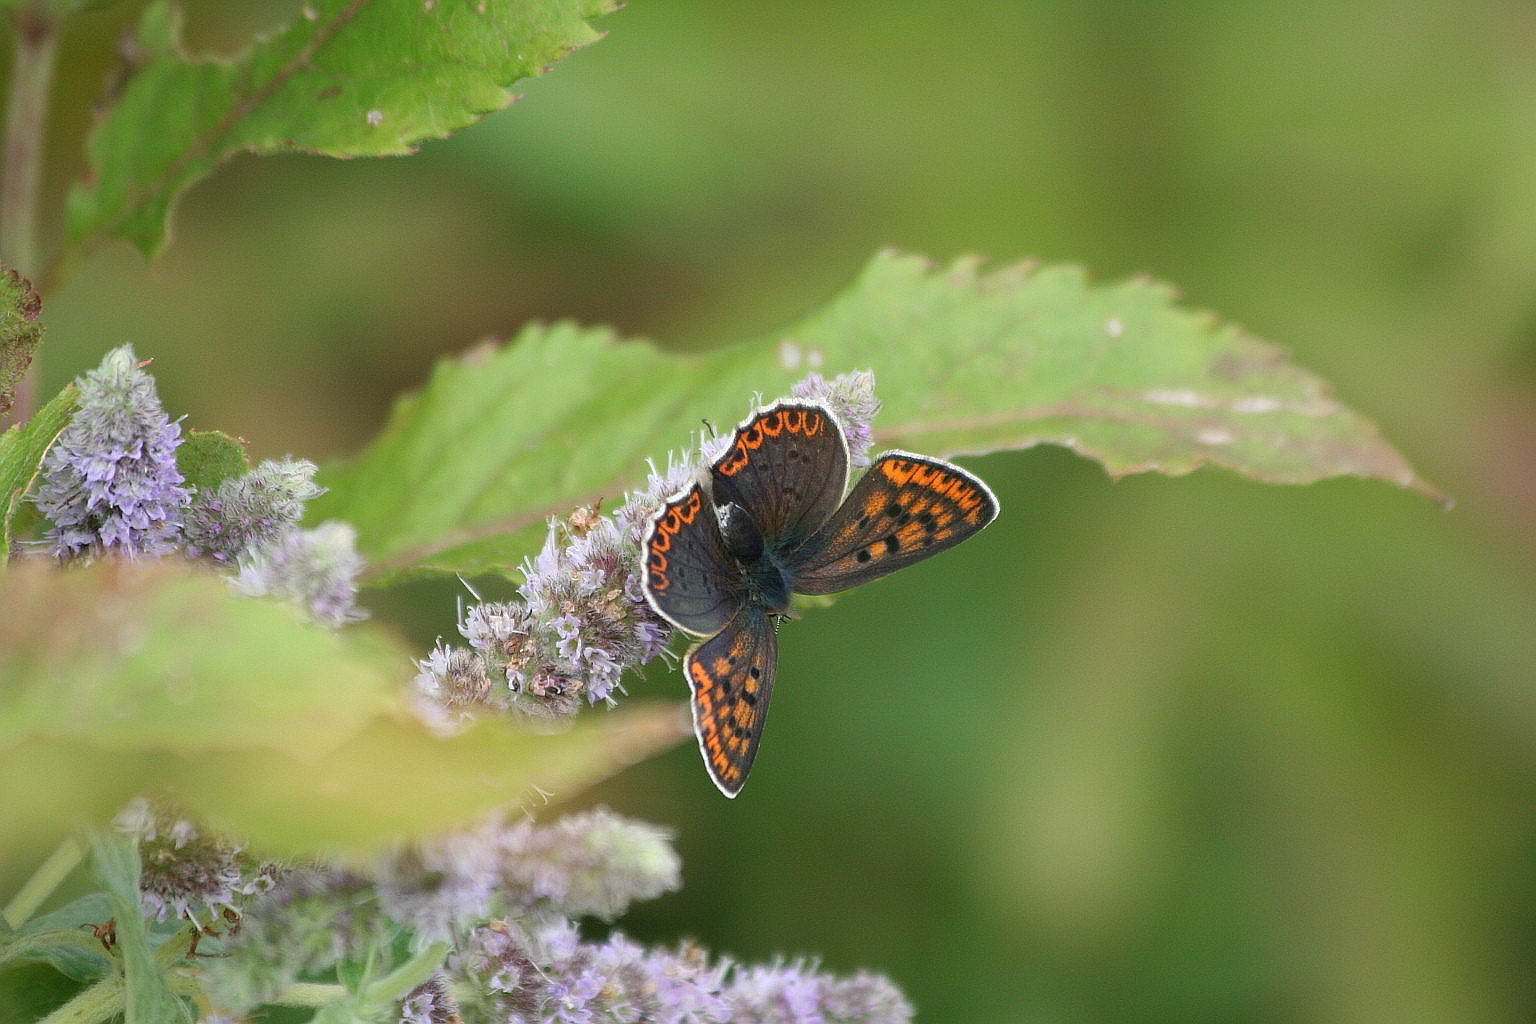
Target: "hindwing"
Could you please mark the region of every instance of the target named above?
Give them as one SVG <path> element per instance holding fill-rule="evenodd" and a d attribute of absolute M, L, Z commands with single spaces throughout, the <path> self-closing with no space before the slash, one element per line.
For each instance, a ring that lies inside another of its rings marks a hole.
<path fill-rule="evenodd" d="M 793 591 L 815 596 L 842 591 L 888 574 L 960 543 L 990 523 L 998 513 L 998 503 L 989 488 L 977 477 L 949 462 L 901 451 L 884 452 L 865 473 L 830 519 L 795 553 L 786 568 L 791 574 Z"/>

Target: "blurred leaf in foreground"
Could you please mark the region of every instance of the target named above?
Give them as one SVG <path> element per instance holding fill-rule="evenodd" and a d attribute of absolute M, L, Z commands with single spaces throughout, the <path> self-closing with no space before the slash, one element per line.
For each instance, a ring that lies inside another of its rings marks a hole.
<path fill-rule="evenodd" d="M 236 153 L 311 152 L 341 157 L 405 154 L 424 140 L 443 137 L 512 102 L 508 87 L 598 37 L 586 20 L 611 9 L 611 0 L 485 0 L 475 3 L 410 0 L 307 0 L 293 21 L 230 60 L 193 58 L 182 51 L 177 8 L 157 0 L 141 16 L 137 41 L 143 62 L 97 127 L 89 146 L 91 173 L 70 193 L 68 216 L 70 242 L 87 248 L 109 237 L 123 237 L 151 256 L 164 244 L 170 211 L 179 193 Z"/>
<path fill-rule="evenodd" d="M 384 432 L 359 458 L 322 476 L 331 493 L 312 503 L 311 515 L 353 521 L 378 583 L 422 571 L 477 573 L 515 565 L 541 543 L 547 516 L 602 499 L 612 501 L 643 481 L 646 461 L 683 446 L 703 420 L 727 427 L 747 413 L 751 395 L 773 400 L 809 371 L 874 370 L 885 409 L 876 423 L 878 443 L 946 457 L 1059 443 L 1099 462 L 1114 476 L 1146 471 L 1182 474 L 1209 463 L 1267 482 L 1304 483 L 1342 474 L 1376 478 L 1438 497 L 1366 419 L 1332 398 L 1323 381 L 1290 363 L 1281 351 L 1205 314 L 1177 307 L 1170 287 L 1145 280 L 1092 286 L 1078 267 L 1019 265 L 984 274 L 972 259 L 941 269 L 918 257 L 887 252 L 876 257 L 848 290 L 824 309 L 776 336 L 702 355 L 676 355 L 568 324 L 532 327 L 505 347 L 487 346 L 439 364 L 425 389 L 400 401 Z"/>
<path fill-rule="evenodd" d="M 6 611 L 0 626 L 0 768 L 8 794 L 0 809 L 0 836 L 65 830 L 79 821 L 104 819 L 137 794 L 164 791 L 261 849 L 301 851 L 368 845 L 388 837 L 426 833 L 520 799 L 535 785 L 562 797 L 686 736 L 685 714 L 673 706 L 591 714 L 569 732 L 544 736 L 496 722 L 451 739 L 435 737 L 397 706 L 402 681 L 413 670 L 408 656 L 381 633 L 364 626 L 333 632 L 303 625 L 283 606 L 237 596 L 223 577 L 173 564 L 104 562 L 64 571 L 39 560 L 12 566 L 5 574 Z"/>

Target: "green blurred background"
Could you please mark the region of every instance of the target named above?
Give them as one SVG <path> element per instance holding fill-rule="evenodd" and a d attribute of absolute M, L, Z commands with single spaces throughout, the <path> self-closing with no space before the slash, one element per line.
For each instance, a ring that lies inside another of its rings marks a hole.
<path fill-rule="evenodd" d="M 253 456 L 344 457 L 377 430 L 394 395 L 421 382 L 433 358 L 534 319 L 577 318 L 680 348 L 771 333 L 836 292 L 876 248 L 1081 262 L 1103 279 L 1146 273 L 1297 353 L 1458 500 L 1452 512 L 1379 483 L 1268 488 L 1215 472 L 1110 483 L 1094 465 L 1054 449 L 968 460 L 999 492 L 1004 516 L 976 541 L 786 625 L 776 706 L 752 782 L 735 803 L 719 798 L 690 747 L 630 771 L 590 798 L 675 828 L 685 860 L 685 891 L 636 910 L 622 925 L 645 939 L 692 938 L 747 959 L 816 952 L 830 968 L 889 971 L 931 1022 L 1510 1022 L 1536 1019 L 1536 141 L 1536 9 L 1526 0 L 1299 0 L 1227 3 L 868 0 L 839 4 L 640 0 L 598 22 L 609 37 L 559 65 L 510 109 L 407 160 L 240 159 L 189 195 L 166 257 L 151 267 L 124 246 L 101 252 L 49 301 L 45 393 L 127 340 L 152 357 L 168 409 L 249 439 Z M 67 172 L 127 8 L 85 14 L 66 41 L 51 166 Z M 291 16 L 297 3 L 190 4 L 188 29 L 195 46 L 222 50 Z M 427 586 L 379 601 L 421 647 L 452 630 L 456 586 Z M 682 679 L 657 668 L 632 694 L 681 696 Z"/>

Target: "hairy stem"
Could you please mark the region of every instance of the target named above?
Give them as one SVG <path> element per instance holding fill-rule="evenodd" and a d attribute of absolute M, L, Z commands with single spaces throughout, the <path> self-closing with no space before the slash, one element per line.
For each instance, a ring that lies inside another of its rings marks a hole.
<path fill-rule="evenodd" d="M 39 272 L 37 224 L 47 111 L 58 43 L 57 24 L 41 3 L 32 3 L 11 13 L 15 40 L 3 149 L 3 178 L 0 182 L 0 256 L 31 280 Z"/>
<path fill-rule="evenodd" d="M 86 989 L 42 1019 L 38 1024 L 97 1024 L 110 1019 L 123 1011 L 126 1001 L 126 986 L 121 973 L 113 973 L 94 985 Z"/>
<path fill-rule="evenodd" d="M 339 984 L 297 982 L 288 986 L 284 991 L 274 998 L 272 1002 L 283 1005 L 302 1006 L 324 1006 L 347 995 L 347 989 Z"/>
<path fill-rule="evenodd" d="M 35 283 L 40 272 L 38 227 L 43 153 L 49 96 L 58 44 L 57 23 L 44 4 L 35 0 L 12 11 L 11 17 L 14 39 L 11 77 L 3 141 L 0 145 L 0 258 Z M 36 405 L 36 361 L 19 385 L 11 417 L 19 422 L 29 418 Z"/>

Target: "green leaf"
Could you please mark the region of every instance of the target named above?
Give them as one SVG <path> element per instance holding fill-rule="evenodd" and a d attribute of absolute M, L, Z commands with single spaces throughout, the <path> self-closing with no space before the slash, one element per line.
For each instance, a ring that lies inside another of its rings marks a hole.
<path fill-rule="evenodd" d="M 116 948 L 121 959 L 125 985 L 125 1024 L 171 1024 L 176 1021 L 190 1022 L 192 1018 L 188 1006 L 171 991 L 165 971 L 150 944 L 148 931 L 141 907 L 139 884 L 140 864 L 137 848 L 131 840 L 120 834 L 98 831 L 91 834 L 92 866 L 104 886 L 116 926 Z"/>
<path fill-rule="evenodd" d="M 448 943 L 438 942 L 418 951 L 407 961 L 380 978 L 371 982 L 361 995 L 368 1005 L 381 1008 L 397 1003 L 417 987 L 427 981 L 441 966 L 452 947 Z"/>
<path fill-rule="evenodd" d="M 283 605 L 239 597 L 222 576 L 173 564 L 103 562 L 86 569 L 61 570 L 31 561 L 6 573 L 7 614 L 0 624 L 0 673 L 9 683 L 0 696 L 0 750 L 18 746 L 29 737 L 70 735 L 112 750 L 162 749 L 188 755 L 205 750 L 271 747 L 291 756 L 307 756 L 341 744 L 390 706 L 394 683 L 409 673 L 410 661 L 373 630 L 358 629 L 342 634 L 305 626 Z"/>
<path fill-rule="evenodd" d="M 0 953 L 0 964 L 30 961 L 44 962 L 76 982 L 93 983 L 112 970 L 113 961 L 105 946 L 90 930 L 106 922 L 114 915 L 110 903 L 103 893 L 91 893 L 47 914 L 30 920 L 9 939 Z"/>
<path fill-rule="evenodd" d="M 86 248 L 109 237 L 123 237 L 151 256 L 164 245 L 171 208 L 180 193 L 236 153 L 311 152 L 340 157 L 405 154 L 424 140 L 443 137 L 512 102 L 511 84 L 542 72 L 553 61 L 598 38 L 586 20 L 611 9 L 611 0 L 306 0 L 295 20 L 229 60 L 190 57 L 181 48 L 178 14 L 163 0 L 145 10 L 137 34 L 143 62 L 98 126 L 89 143 L 90 174 L 69 193 L 69 237 Z"/>
<path fill-rule="evenodd" d="M 59 434 L 68 424 L 78 406 L 78 390 L 71 382 L 27 423 L 14 425 L 0 436 L 0 565 L 9 556 L 13 538 L 12 529 L 23 499 L 32 487 L 47 451 Z"/>
<path fill-rule="evenodd" d="M 286 606 L 239 597 L 221 576 L 175 563 L 100 563 L 64 570 L 36 559 L 11 566 L 3 576 L 6 610 L 0 625 L 0 778 L 7 780 L 0 808 L 0 861 L 9 844 L 88 820 L 103 820 L 137 794 L 164 790 L 202 817 L 264 848 L 296 852 L 370 846 L 389 836 L 427 834 L 525 796 L 534 785 L 564 797 L 687 736 L 686 715 L 674 706 L 591 713 L 566 733 L 545 736 L 493 723 L 451 740 L 434 736 L 399 706 L 399 694 L 415 669 L 408 655 L 380 632 L 360 625 L 335 633 L 300 623 Z"/>
<path fill-rule="evenodd" d="M 188 484 L 201 494 L 213 492 L 226 479 L 243 475 L 249 468 L 244 442 L 220 431 L 192 431 L 176 452 L 177 465 Z"/>
<path fill-rule="evenodd" d="M 28 933 L 9 943 L 0 955 L 0 969 L 13 963 L 30 962 L 47 963 L 55 970 L 77 982 L 92 983 L 103 977 L 110 969 L 111 960 L 100 940 L 83 928 L 72 928 Z M 109 913 L 96 918 L 94 923 L 99 924 L 107 920 Z"/>
<path fill-rule="evenodd" d="M 60 929 L 71 929 L 80 930 L 81 925 L 87 923 L 99 923 L 111 916 L 104 895 L 97 893 L 90 893 L 46 914 L 30 919 L 17 932 L 18 936 Z"/>
<path fill-rule="evenodd" d="M 1266 482 L 1303 483 L 1339 475 L 1372 477 L 1435 494 L 1367 420 L 1330 396 L 1323 381 L 1288 362 L 1281 351 L 1207 315 L 1178 307 L 1169 286 L 1142 280 L 1093 286 L 1078 267 L 1019 265 L 984 274 L 972 259 L 938 269 L 919 257 L 886 252 L 876 257 L 848 290 L 820 312 L 771 337 L 704 355 L 676 355 L 570 324 L 530 328 L 505 348 L 484 347 L 438 365 L 424 390 L 399 402 L 382 435 L 356 460 L 321 475 L 331 492 L 311 504 L 311 514 L 354 522 L 375 584 L 426 571 L 472 574 L 513 567 L 543 540 L 547 516 L 602 499 L 614 505 L 644 480 L 646 458 L 662 460 L 706 420 L 725 430 L 747 414 L 752 394 L 773 400 L 816 366 L 826 375 L 873 368 L 885 408 L 877 422 L 877 445 L 946 456 L 1021 449 L 1044 443 L 1064 445 L 1098 461 L 1114 476 L 1145 471 L 1179 474 L 1215 464 Z"/>
<path fill-rule="evenodd" d="M 17 388 L 23 379 L 44 333 L 44 327 L 40 320 L 41 300 L 31 284 L 16 271 L 8 269 L 0 273 L 0 414 L 13 406 Z"/>
<path fill-rule="evenodd" d="M 265 851 L 297 853 L 366 849 L 389 837 L 430 835 L 472 819 L 485 811 L 545 794 L 555 801 L 565 800 L 616 772 L 692 737 L 687 711 L 678 705 L 629 701 L 622 709 L 587 711 L 566 731 L 543 735 L 501 720 L 485 721 L 468 733 L 450 739 L 432 736 L 405 717 L 381 718 L 344 746 L 315 759 L 288 758 L 261 751 L 233 752 L 201 758 L 198 773 L 177 778 L 177 792 L 195 807 L 204 808 L 211 821 L 235 834 L 256 838 Z"/>
<path fill-rule="evenodd" d="M 113 960 L 102 943 L 86 926 L 101 925 L 114 915 L 111 906 L 104 894 L 92 893 L 45 915 L 30 920 L 7 939 L 0 951 L 0 970 L 12 963 L 29 962 L 47 963 L 55 970 L 76 982 L 91 983 L 99 980 L 112 969 Z"/>

